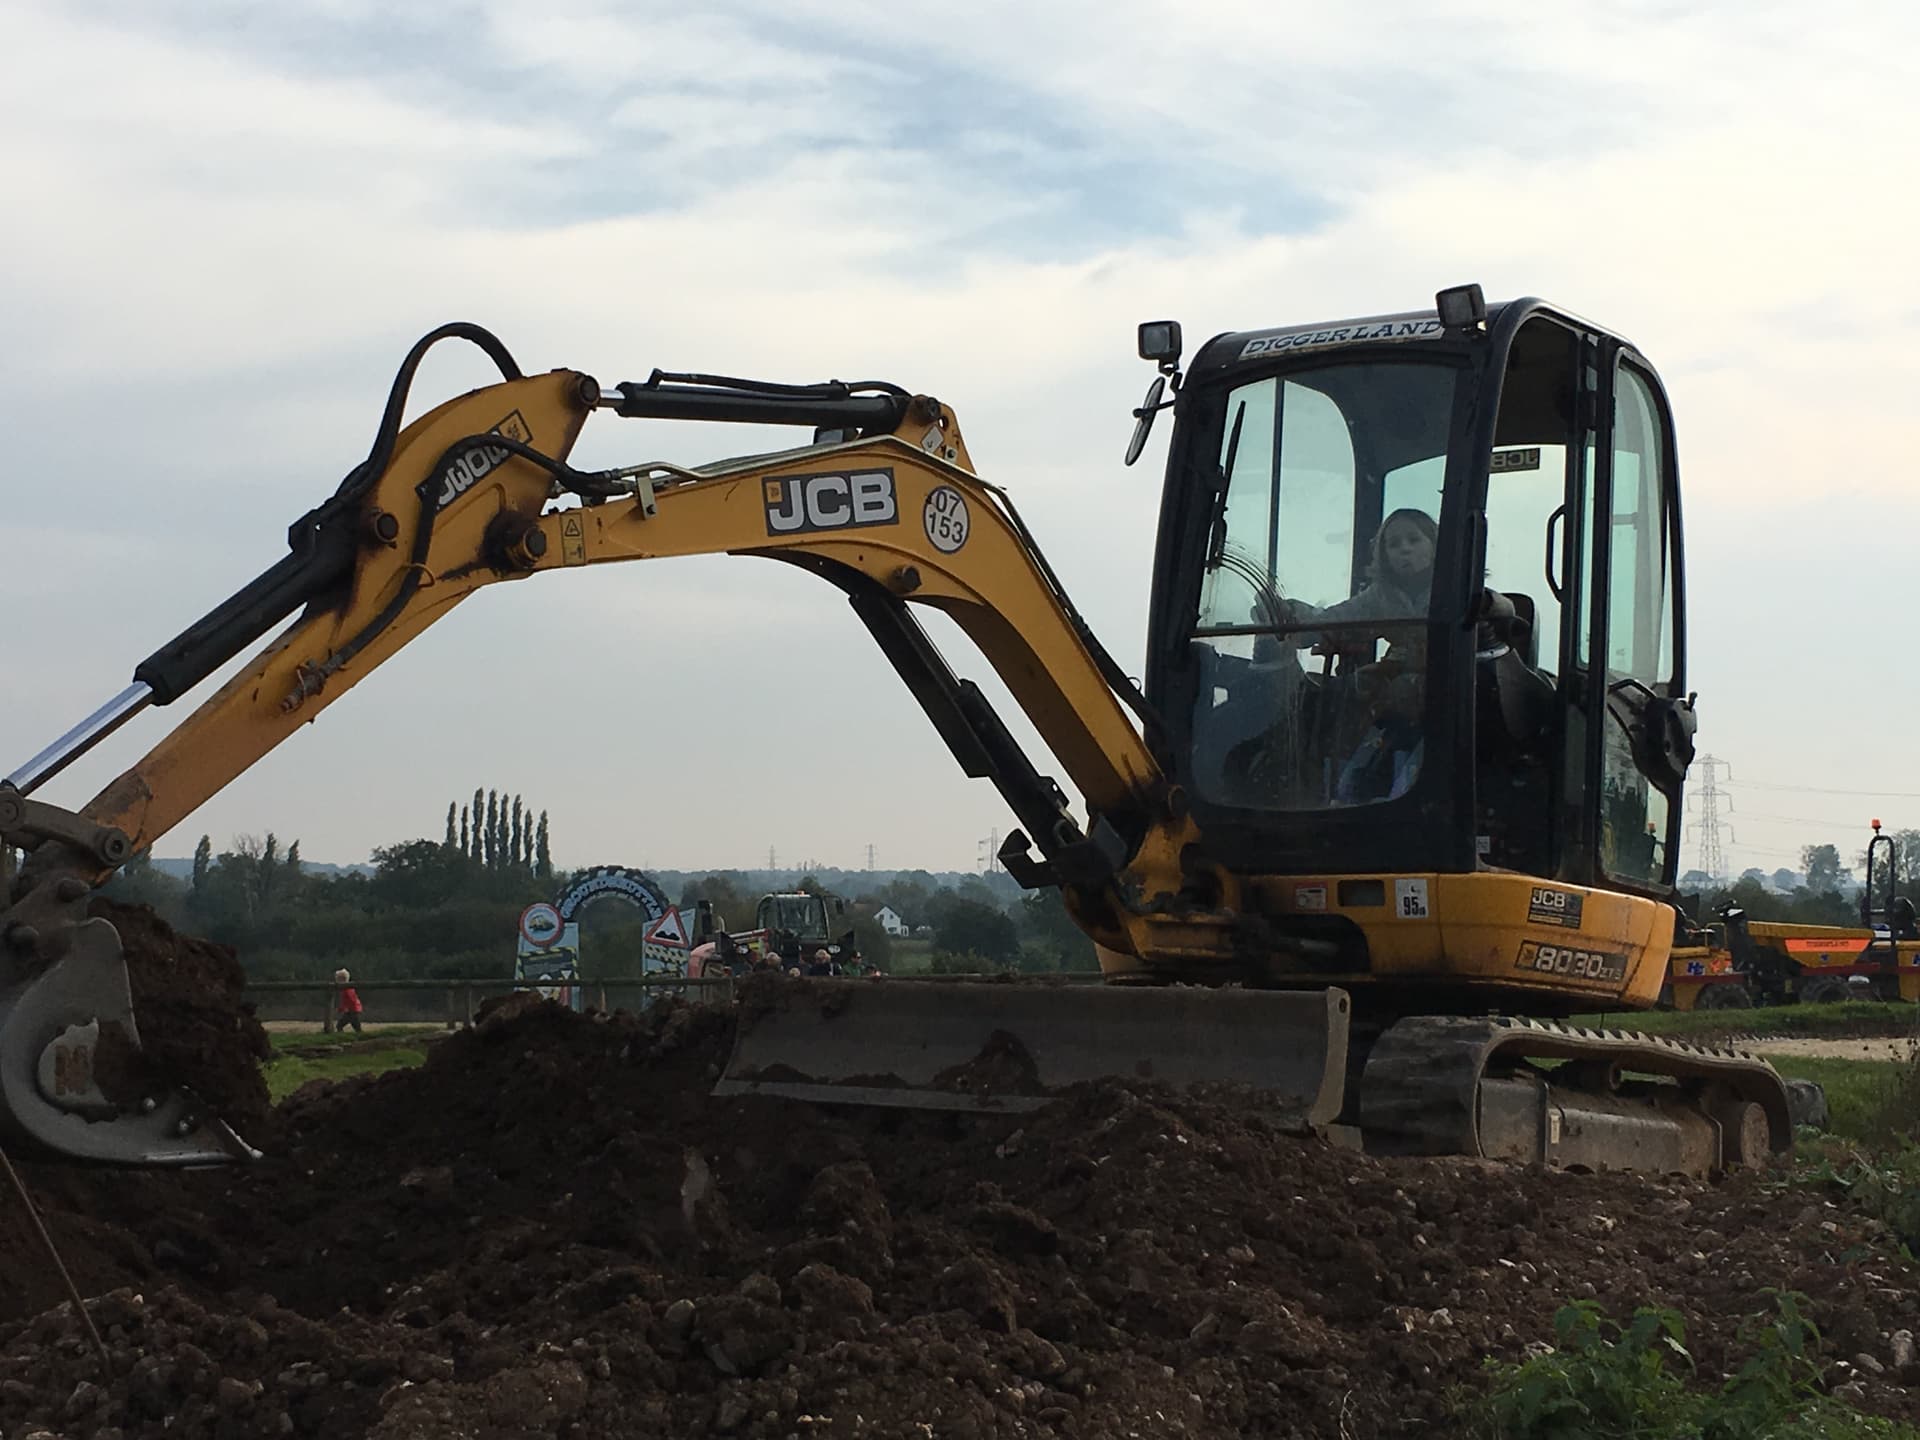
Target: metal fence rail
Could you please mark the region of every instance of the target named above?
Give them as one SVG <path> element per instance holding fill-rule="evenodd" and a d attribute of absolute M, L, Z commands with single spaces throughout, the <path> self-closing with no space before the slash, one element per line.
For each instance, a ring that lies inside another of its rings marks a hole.
<path fill-rule="evenodd" d="M 366 1005 L 362 1020 L 377 1024 L 444 1024 L 449 1028 L 472 1024 L 477 1005 L 488 996 L 523 990 L 579 991 L 585 1004 L 604 1011 L 641 1009 L 663 993 L 691 1003 L 731 1004 L 735 996 L 735 977 L 725 975 L 695 979 L 664 974 L 621 978 L 578 980 L 557 985 L 505 977 L 465 977 L 430 979 L 353 981 L 352 985 Z M 261 1021 L 320 1023 L 324 1029 L 332 1029 L 339 984 L 324 980 L 249 980 L 245 992 Z M 1036 983 L 1101 984 L 1104 978 L 1097 970 L 1024 977 Z M 979 975 L 918 974 L 885 977 L 888 984 L 998 978 Z"/>
<path fill-rule="evenodd" d="M 510 977 L 468 977 L 414 980 L 373 980 L 352 982 L 364 1005 L 363 1020 L 373 1023 L 443 1023 L 451 1028 L 472 1023 L 478 1004 L 489 996 L 523 990 L 580 991 L 586 1003 L 604 1011 L 641 1008 L 662 993 L 694 1003 L 727 1004 L 733 1000 L 734 980 L 729 976 L 694 979 L 669 975 L 596 980 L 576 980 L 564 985 L 540 985 Z M 330 980 L 249 980 L 245 993 L 262 1021 L 318 1022 L 327 1030 L 332 1029 L 339 986 Z"/>

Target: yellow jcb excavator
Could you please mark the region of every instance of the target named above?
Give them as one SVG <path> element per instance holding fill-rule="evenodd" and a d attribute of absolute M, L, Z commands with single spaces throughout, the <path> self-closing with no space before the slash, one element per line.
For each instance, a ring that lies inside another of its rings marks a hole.
<path fill-rule="evenodd" d="M 525 377 L 496 338 L 469 324 L 434 331 L 406 357 L 368 457 L 289 531 L 290 554 L 136 668 L 131 687 L 0 784 L 0 836 L 31 851 L 0 919 L 0 1122 L 51 1151 L 85 1159 L 150 1164 L 213 1162 L 242 1147 L 189 1097 L 113 1081 L 137 1035 L 117 934 L 85 910 L 92 889 L 480 586 L 605 562 L 721 551 L 791 561 L 839 587 L 969 775 L 992 779 L 1021 823 L 999 857 L 1025 886 L 1055 885 L 1099 948 L 1107 985 L 801 981 L 744 1020 L 720 1090 L 835 1102 L 1024 1110 L 1077 1080 L 1112 1075 L 1254 1084 L 1281 1115 L 1375 1149 L 1692 1171 L 1756 1162 L 1790 1142 L 1786 1095 L 1775 1072 L 1753 1056 L 1555 1024 L 1556 1016 L 1651 1006 L 1666 974 L 1682 784 L 1695 726 L 1685 683 L 1678 475 L 1669 406 L 1653 369 L 1621 336 L 1533 298 L 1493 306 L 1465 285 L 1422 312 L 1217 335 L 1183 369 L 1178 325 L 1142 325 L 1139 352 L 1160 370 L 1136 416 L 1131 464 L 1161 409 L 1175 412 L 1159 521 L 1143 687 L 1136 687 L 1085 626 L 1006 492 L 977 476 L 953 409 L 887 383 L 784 385 L 665 371 L 610 387 L 569 369 Z M 627 417 L 811 426 L 810 444 L 695 468 L 653 463 L 588 473 L 566 459 L 596 409 Z M 168 705 L 291 615 L 291 623 L 135 765 L 76 811 L 32 797 L 69 762 L 148 705 Z M 913 617 L 916 605 L 942 609 L 976 642 L 1086 800 L 1084 820 L 1017 744 L 980 690 L 952 672 Z M 416 367 L 430 346 L 454 338 L 478 344 L 504 378 L 400 425 Z"/>

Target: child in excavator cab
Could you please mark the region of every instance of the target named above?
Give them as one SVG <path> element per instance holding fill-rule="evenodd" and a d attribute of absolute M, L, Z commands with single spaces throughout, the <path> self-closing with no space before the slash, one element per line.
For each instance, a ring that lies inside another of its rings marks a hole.
<path fill-rule="evenodd" d="M 1390 639 L 1385 655 L 1371 660 L 1374 636 L 1366 636 L 1357 648 L 1354 635 L 1295 634 L 1288 639 L 1298 649 L 1311 645 L 1317 653 L 1345 654 L 1354 665 L 1353 694 L 1367 710 L 1369 724 L 1337 774 L 1332 797 L 1335 804 L 1356 804 L 1395 798 L 1409 790 L 1418 775 L 1425 742 L 1420 730 L 1425 641 L 1408 626 L 1395 626 L 1410 632 Z M 1402 508 L 1385 517 L 1371 541 L 1368 584 L 1350 599 L 1320 608 L 1296 601 L 1287 604 L 1287 619 L 1292 624 L 1370 620 L 1424 622 L 1428 613 L 1438 528 L 1433 518 L 1416 508 Z"/>

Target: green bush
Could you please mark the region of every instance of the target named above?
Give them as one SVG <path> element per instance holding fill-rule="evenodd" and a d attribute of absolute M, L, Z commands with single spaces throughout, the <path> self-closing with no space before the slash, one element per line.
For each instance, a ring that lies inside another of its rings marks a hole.
<path fill-rule="evenodd" d="M 1740 1339 L 1751 1351 L 1741 1369 L 1716 1390 L 1697 1388 L 1681 1315 L 1673 1311 L 1641 1308 L 1625 1327 L 1607 1318 L 1594 1302 L 1575 1302 L 1556 1313 L 1557 1347 L 1520 1363 L 1491 1362 L 1491 1389 L 1460 1404 L 1463 1417 L 1482 1440 L 1843 1440 L 1920 1440 L 1920 1430 L 1858 1412 L 1820 1391 L 1819 1332 L 1803 1312 L 1801 1296 L 1775 1291 L 1775 1315 L 1743 1325 Z"/>

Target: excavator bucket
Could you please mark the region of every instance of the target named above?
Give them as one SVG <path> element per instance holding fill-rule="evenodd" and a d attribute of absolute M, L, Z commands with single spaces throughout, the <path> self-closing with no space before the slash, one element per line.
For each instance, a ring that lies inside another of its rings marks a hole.
<path fill-rule="evenodd" d="M 1210 1083 L 1243 1084 L 1270 1093 L 1275 1109 L 1306 1130 L 1327 1125 L 1340 1113 L 1344 1096 L 1350 1004 L 1343 990 L 1288 992 L 1178 986 L 1160 987 L 993 981 L 887 980 L 789 981 L 751 987 L 743 998 L 734 1048 L 715 1095 L 773 1095 L 817 1103 L 1015 1113 L 1044 1107 L 1069 1085 L 1106 1078 L 1138 1078 L 1182 1087 Z"/>
<path fill-rule="evenodd" d="M 96 918 L 66 924 L 65 951 L 43 968 L 27 966 L 0 952 L 0 1133 L 35 1150 L 84 1161 L 135 1166 L 176 1166 L 226 1163 L 259 1155 L 186 1091 L 170 1088 L 150 1074 L 132 1012 L 130 982 L 118 933 L 108 920 Z"/>

